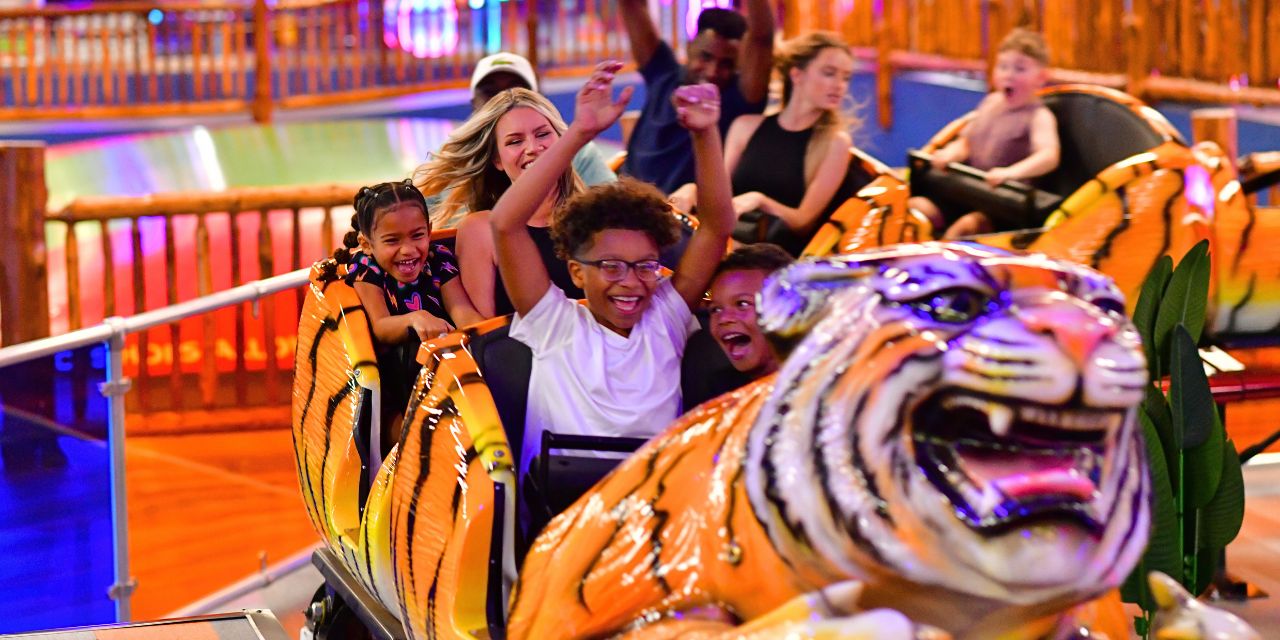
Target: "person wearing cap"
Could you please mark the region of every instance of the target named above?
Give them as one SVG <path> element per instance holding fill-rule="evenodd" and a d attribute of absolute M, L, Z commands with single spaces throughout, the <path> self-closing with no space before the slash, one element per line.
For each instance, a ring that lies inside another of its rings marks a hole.
<path fill-rule="evenodd" d="M 619 0 L 622 20 L 626 27 L 634 60 L 646 86 L 645 103 L 627 145 L 627 156 L 620 172 L 654 184 L 668 195 L 682 185 L 694 181 L 693 158 L 689 137 L 678 121 L 671 99 L 672 93 L 681 85 L 709 82 L 718 86 L 721 98 L 719 123 L 721 135 L 726 135 L 730 124 L 740 115 L 762 113 L 766 103 L 771 70 L 775 20 L 769 0 L 745 0 L 746 17 L 732 10 L 705 8 L 698 17 L 696 35 L 688 43 L 688 60 L 683 66 L 679 64 L 670 45 L 662 40 L 648 9 L 648 0 Z"/>
<path fill-rule="evenodd" d="M 517 88 L 522 88 L 538 92 L 538 79 L 528 59 L 515 53 L 500 52 L 481 59 L 473 72 L 470 83 L 472 114 L 476 112 L 495 96 L 504 91 Z M 600 146 L 591 141 L 574 156 L 572 166 L 586 186 L 614 182 L 617 178 Z M 446 219 L 438 220 L 435 216 L 436 207 L 443 201 L 446 192 L 425 195 L 428 205 L 432 213 L 434 224 L 444 228 L 455 228 L 467 212 L 465 207 L 452 212 Z"/>

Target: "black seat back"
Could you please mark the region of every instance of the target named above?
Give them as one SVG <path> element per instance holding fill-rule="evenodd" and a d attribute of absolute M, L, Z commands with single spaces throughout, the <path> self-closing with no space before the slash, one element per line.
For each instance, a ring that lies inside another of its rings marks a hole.
<path fill-rule="evenodd" d="M 532 351 L 525 345 L 509 336 L 509 324 L 477 336 L 470 341 L 469 347 L 491 393 L 515 460 L 521 460 L 528 393 L 532 362 Z"/>
<path fill-rule="evenodd" d="M 1055 170 L 1035 180 L 1036 187 L 1064 197 L 1070 195 L 1110 165 L 1142 152 L 1149 151 L 1165 141 L 1165 137 L 1128 106 L 1102 95 L 1080 92 L 1065 91 L 1046 95 L 1043 100 L 1057 120 L 1061 149 L 1059 165 Z"/>

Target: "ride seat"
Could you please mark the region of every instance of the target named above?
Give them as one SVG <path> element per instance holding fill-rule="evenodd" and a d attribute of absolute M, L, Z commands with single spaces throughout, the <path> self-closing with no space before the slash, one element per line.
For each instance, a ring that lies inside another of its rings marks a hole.
<path fill-rule="evenodd" d="M 1035 187 L 1063 197 L 1069 196 L 1108 167 L 1131 156 L 1154 149 L 1165 141 L 1164 137 L 1128 106 L 1097 94 L 1074 92 L 1061 92 L 1044 95 L 1043 101 L 1057 119 L 1059 140 L 1061 145 L 1060 162 L 1055 170 L 1033 181 Z"/>

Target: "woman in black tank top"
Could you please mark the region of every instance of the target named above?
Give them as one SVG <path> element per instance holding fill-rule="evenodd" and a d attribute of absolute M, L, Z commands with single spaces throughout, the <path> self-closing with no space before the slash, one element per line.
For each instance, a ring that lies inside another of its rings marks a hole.
<path fill-rule="evenodd" d="M 775 64 L 784 80 L 781 112 L 768 116 L 749 115 L 737 118 L 727 134 L 725 159 L 732 183 L 735 210 L 739 215 L 756 210 L 779 218 L 787 227 L 782 238 L 771 238 L 797 256 L 818 225 L 869 181 L 869 176 L 850 166 L 851 119 L 841 113 L 853 69 L 852 53 L 836 33 L 813 32 L 788 41 L 775 58 Z M 693 185 L 686 185 L 672 194 L 673 205 L 686 210 L 697 200 Z"/>

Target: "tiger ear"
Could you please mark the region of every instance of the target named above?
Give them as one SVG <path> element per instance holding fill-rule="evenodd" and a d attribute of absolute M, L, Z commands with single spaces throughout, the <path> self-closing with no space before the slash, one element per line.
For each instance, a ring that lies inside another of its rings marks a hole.
<path fill-rule="evenodd" d="M 803 335 L 822 317 L 831 292 L 851 286 L 864 277 L 877 271 L 875 266 L 858 261 L 837 258 L 798 262 L 773 273 L 766 280 L 757 298 L 758 322 L 762 329 L 781 346 Z"/>

